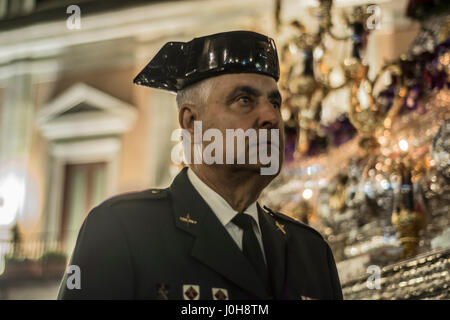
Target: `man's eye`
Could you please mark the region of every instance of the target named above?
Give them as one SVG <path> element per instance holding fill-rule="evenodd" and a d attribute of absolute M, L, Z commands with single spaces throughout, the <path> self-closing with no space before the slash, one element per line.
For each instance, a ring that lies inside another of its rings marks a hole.
<path fill-rule="evenodd" d="M 278 102 L 274 102 L 272 103 L 275 108 L 279 109 L 281 106 L 282 105 Z"/>
<path fill-rule="evenodd" d="M 238 98 L 238 101 L 245 103 L 247 103 L 251 102 L 251 101 L 250 97 L 246 96 L 242 96 Z"/>

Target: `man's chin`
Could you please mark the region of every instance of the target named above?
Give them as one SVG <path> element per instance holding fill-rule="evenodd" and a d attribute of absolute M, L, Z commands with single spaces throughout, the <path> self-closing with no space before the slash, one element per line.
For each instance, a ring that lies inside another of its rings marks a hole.
<path fill-rule="evenodd" d="M 264 164 L 258 163 L 256 164 L 233 164 L 227 165 L 234 171 L 239 172 L 253 172 L 262 176 L 270 178 L 270 177 L 274 178 L 279 174 L 281 170 L 281 166 L 276 170 L 272 170 L 275 172 L 270 172 L 271 164 Z M 269 170 L 269 174 L 265 173 L 263 172 L 268 172 Z"/>

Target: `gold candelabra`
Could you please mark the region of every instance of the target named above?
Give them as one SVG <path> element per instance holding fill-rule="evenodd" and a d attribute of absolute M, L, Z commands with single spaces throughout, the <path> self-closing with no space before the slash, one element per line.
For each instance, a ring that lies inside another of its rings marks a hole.
<path fill-rule="evenodd" d="M 322 109 L 322 103 L 329 94 L 343 88 L 349 88 L 348 115 L 349 119 L 363 139 L 372 139 L 371 145 L 377 145 L 376 133 L 381 129 L 389 129 L 394 118 L 403 104 L 407 91 L 402 82 L 401 68 L 398 62 L 391 62 L 382 67 L 372 81 L 368 75 L 369 67 L 362 62 L 365 40 L 370 30 L 367 26 L 368 12 L 367 5 L 354 7 L 351 12 L 343 15 L 346 28 L 352 30 L 351 34 L 338 35 L 334 30 L 332 15 L 333 11 L 333 0 L 320 0 L 317 14 L 319 29 L 315 32 L 309 32 L 305 26 L 299 21 L 295 20 L 288 23 L 288 27 L 295 29 L 295 35 L 288 40 L 281 50 L 282 65 L 280 87 L 286 97 L 287 118 L 292 117 L 297 121 L 299 131 L 297 143 L 297 153 L 301 154 L 308 149 L 309 137 L 320 129 L 320 117 Z M 352 41 L 352 54 L 341 62 L 336 69 L 342 71 L 333 74 L 333 69 L 324 59 L 326 48 L 325 42 L 327 37 L 339 42 Z M 387 74 L 391 76 L 391 83 L 396 82 L 395 91 L 392 105 L 388 108 L 379 103 L 374 89 L 378 84 L 381 76 Z M 279 30 L 283 23 L 280 17 L 281 11 L 281 0 L 276 0 L 275 19 Z M 330 81 L 333 75 L 336 81 Z"/>
<path fill-rule="evenodd" d="M 397 171 L 400 176 L 400 187 L 397 194 L 398 194 L 395 208 L 391 218 L 392 225 L 395 227 L 399 234 L 399 240 L 403 248 L 402 259 L 410 258 L 416 255 L 420 240 L 420 232 L 425 228 L 427 221 L 425 213 L 417 210 L 414 204 L 414 194 L 412 181 L 411 179 L 413 168 L 411 164 L 411 160 L 406 156 L 404 159 L 400 160 L 397 167 Z"/>

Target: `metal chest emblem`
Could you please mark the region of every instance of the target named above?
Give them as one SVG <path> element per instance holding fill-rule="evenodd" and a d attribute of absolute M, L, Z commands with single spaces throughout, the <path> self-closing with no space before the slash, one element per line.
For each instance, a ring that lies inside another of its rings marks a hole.
<path fill-rule="evenodd" d="M 286 232 L 284 228 L 284 225 L 281 224 L 277 221 L 275 221 L 275 224 L 280 231 L 285 235 L 286 235 Z"/>
<path fill-rule="evenodd" d="M 168 295 L 170 287 L 171 286 L 166 285 L 163 283 L 158 283 L 156 286 L 156 294 L 157 300 L 168 300 Z"/>
<path fill-rule="evenodd" d="M 191 214 L 187 213 L 186 217 L 179 217 L 180 220 L 189 224 L 189 223 L 192 224 L 197 224 L 197 221 L 196 220 L 192 220 L 190 217 L 190 215 Z"/>
<path fill-rule="evenodd" d="M 229 297 L 227 289 L 219 288 L 212 288 L 212 294 L 213 300 L 229 300 Z"/>
<path fill-rule="evenodd" d="M 200 290 L 198 285 L 183 285 L 183 299 L 186 300 L 199 300 L 200 294 Z"/>

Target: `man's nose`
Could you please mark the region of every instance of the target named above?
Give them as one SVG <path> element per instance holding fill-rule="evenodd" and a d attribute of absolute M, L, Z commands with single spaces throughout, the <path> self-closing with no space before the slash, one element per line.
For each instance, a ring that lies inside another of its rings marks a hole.
<path fill-rule="evenodd" d="M 258 128 L 269 129 L 271 129 L 278 128 L 281 117 L 280 118 L 280 113 L 277 107 L 273 107 L 275 106 L 269 101 L 265 99 L 261 104 L 258 109 Z"/>

